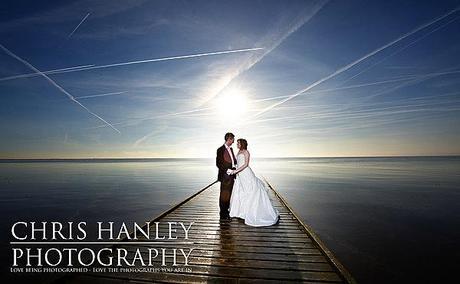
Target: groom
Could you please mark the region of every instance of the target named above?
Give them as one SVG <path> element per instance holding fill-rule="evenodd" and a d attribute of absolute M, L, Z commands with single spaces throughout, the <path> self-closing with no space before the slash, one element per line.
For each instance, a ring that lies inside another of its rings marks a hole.
<path fill-rule="evenodd" d="M 226 170 L 232 169 L 236 169 L 236 158 L 232 149 L 231 146 L 234 142 L 234 135 L 231 133 L 225 133 L 225 141 L 224 145 L 217 149 L 216 161 L 216 165 L 219 169 L 218 176 L 218 180 L 221 183 L 220 188 L 220 196 L 219 200 L 220 214 L 220 219 L 224 219 L 226 220 L 230 219 L 229 212 L 230 199 L 234 182 L 235 175 L 228 175 Z"/>

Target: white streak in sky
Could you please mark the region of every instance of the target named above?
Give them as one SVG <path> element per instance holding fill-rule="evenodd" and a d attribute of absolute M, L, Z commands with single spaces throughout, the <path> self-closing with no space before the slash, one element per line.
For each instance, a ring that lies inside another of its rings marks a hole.
<path fill-rule="evenodd" d="M 88 17 L 89 17 L 90 13 L 87 13 L 87 14 L 74 29 L 68 36 L 69 39 L 77 30 Z"/>
<path fill-rule="evenodd" d="M 371 99 L 375 97 L 390 93 L 402 88 L 420 83 L 431 79 L 440 76 L 446 75 L 459 74 L 460 70 L 454 70 L 452 71 L 446 71 L 430 73 L 415 75 L 409 75 L 405 77 L 383 81 L 378 82 L 374 82 L 348 86 L 335 88 L 316 91 L 311 91 L 301 94 L 301 96 L 305 95 L 309 95 L 319 93 L 333 92 L 335 91 L 363 87 L 395 82 L 403 82 L 397 85 L 374 94 L 368 96 L 364 98 L 363 102 L 369 101 Z M 283 98 L 287 96 L 277 96 L 279 97 L 274 97 L 257 100 L 257 102 Z M 350 109 L 350 107 L 346 107 L 342 109 L 345 110 Z M 371 104 L 375 106 L 375 103 Z M 353 107 L 355 105 L 350 105 Z M 303 106 L 298 106 L 301 108 Z"/>
<path fill-rule="evenodd" d="M 137 64 L 175 60 L 194 58 L 203 57 L 207 56 L 220 55 L 244 52 L 255 51 L 265 49 L 261 47 L 256 48 L 250 48 L 231 50 L 203 53 L 186 55 L 158 58 L 142 60 L 133 61 L 117 63 L 102 65 L 92 65 L 87 67 L 79 68 L 70 68 L 67 70 L 62 69 L 61 71 L 54 70 L 53 74 L 57 74 L 74 72 L 106 68 L 121 66 Z M 31 74 L 25 74 L 14 76 L 16 77 L 12 79 L 19 78 L 23 76 L 31 77 L 41 75 L 33 73 Z M 7 78 L 0 78 L 0 81 L 9 79 Z"/>
<path fill-rule="evenodd" d="M 204 102 L 200 106 L 205 104 L 210 101 L 217 96 L 235 79 L 241 74 L 247 71 L 259 62 L 267 55 L 270 53 L 286 40 L 292 33 L 294 33 L 308 22 L 327 4 L 328 0 L 324 1 L 321 1 L 316 4 L 311 11 L 296 18 L 292 20 L 291 24 L 287 27 L 287 31 L 278 31 L 266 37 L 259 41 L 257 45 L 266 47 L 263 53 L 254 55 L 249 58 L 244 62 L 243 62 L 230 74 L 228 79 L 225 80 L 223 85 L 219 87 L 216 91 L 206 98 Z"/>
<path fill-rule="evenodd" d="M 188 55 L 176 56 L 151 59 L 134 61 L 119 63 L 110 64 L 85 68 L 84 70 L 96 69 L 113 67 L 144 63 L 156 62 L 173 60 L 193 58 L 199 57 L 228 54 L 235 53 L 253 51 L 265 49 L 260 47 L 258 48 L 251 48 L 232 50 L 212 52 L 196 54 Z M 81 71 L 80 69 L 76 71 Z"/>
<path fill-rule="evenodd" d="M 311 91 L 300 94 L 301 96 L 315 94 L 334 92 L 336 91 L 352 89 L 392 83 L 403 82 L 404 85 L 400 85 L 390 89 L 393 91 L 402 87 L 406 86 L 406 82 L 413 84 L 423 81 L 419 79 L 427 79 L 438 76 L 448 75 L 455 74 L 459 74 L 460 70 L 455 70 L 453 71 L 448 71 L 420 74 L 408 75 L 398 78 L 385 80 L 366 83 L 352 85 L 341 87 L 334 88 L 315 91 Z M 131 125 L 135 125 L 139 123 L 144 121 L 175 116 L 183 116 L 183 115 L 199 113 L 203 111 L 216 109 L 216 107 L 205 107 L 190 110 L 147 117 L 114 123 L 111 124 L 116 125 L 124 126 Z M 285 95 L 253 100 L 252 102 L 260 102 L 273 100 L 285 98 L 290 97 Z M 101 125 L 89 128 L 90 129 L 95 129 L 107 127 L 107 125 Z"/>
<path fill-rule="evenodd" d="M 161 133 L 165 131 L 168 127 L 164 124 L 163 124 L 147 134 L 142 137 L 138 139 L 133 143 L 132 147 L 138 147 L 146 141 L 146 140 L 154 135 L 156 135 Z"/>
<path fill-rule="evenodd" d="M 16 55 L 8 49 L 1 44 L 0 43 L 0 48 L 5 51 L 8 55 L 19 61 L 31 69 L 38 74 L 42 76 L 50 83 L 63 93 L 72 101 L 77 104 L 84 109 L 89 113 L 119 133 L 121 133 L 120 131 L 111 124 L 95 113 L 90 110 L 85 106 L 78 101 L 68 92 L 53 80 L 45 74 L 36 68 L 25 60 Z"/>
<path fill-rule="evenodd" d="M 306 92 L 301 94 L 301 95 L 305 95 L 321 93 L 335 92 L 335 91 L 351 89 L 378 85 L 392 83 L 411 80 L 412 79 L 418 76 L 414 75 L 409 75 L 411 76 L 406 76 L 401 78 L 379 81 L 367 83 L 358 84 L 341 87 L 334 88 L 315 91 Z M 254 102 L 258 102 L 265 101 L 280 99 L 290 97 L 287 95 L 283 96 L 278 96 L 254 100 Z M 434 74 L 438 74 L 440 73 L 436 73 Z"/>
<path fill-rule="evenodd" d="M 253 120 L 246 123 L 247 124 L 255 124 L 267 122 L 286 121 L 290 121 L 292 122 L 298 120 L 304 121 L 305 119 L 316 120 L 321 120 L 317 123 L 324 124 L 326 119 L 327 121 L 332 122 L 351 124 L 346 120 L 357 120 L 370 119 L 380 117 L 385 117 L 389 116 L 394 117 L 394 115 L 399 114 L 434 111 L 443 113 L 447 111 L 458 111 L 459 107 L 447 108 L 434 108 L 432 107 L 452 104 L 452 102 L 440 102 L 436 101 L 432 102 L 427 101 L 417 104 L 399 105 L 380 108 L 380 107 L 357 111 L 350 111 L 339 113 L 336 111 L 328 111 L 321 113 L 304 113 L 300 115 L 287 116 L 272 118 Z M 313 122 L 308 125 L 313 125 Z"/>
<path fill-rule="evenodd" d="M 460 73 L 460 71 L 459 70 L 455 70 L 451 71 L 446 70 L 441 72 L 431 73 L 423 75 L 416 77 L 409 81 L 405 82 L 403 82 L 393 87 L 371 95 L 365 98 L 365 101 L 369 100 L 378 96 L 379 96 L 390 93 L 402 88 L 420 83 L 431 79 L 437 77 L 444 75 L 451 74 L 456 74 Z"/>
<path fill-rule="evenodd" d="M 120 95 L 126 93 L 127 93 L 127 91 L 123 91 L 121 92 L 115 92 L 107 93 L 92 95 L 83 96 L 75 97 L 75 99 L 83 99 L 99 97 L 110 96 L 116 95 Z"/>
<path fill-rule="evenodd" d="M 250 57 L 236 67 L 230 74 L 225 74 L 228 76 L 216 90 L 209 95 L 200 103 L 198 108 L 182 112 L 177 114 L 189 113 L 193 113 L 208 109 L 209 108 L 201 108 L 215 98 L 222 92 L 237 78 L 243 73 L 249 70 L 280 45 L 292 34 L 302 27 L 314 17 L 328 2 L 328 0 L 322 0 L 315 4 L 313 8 L 308 13 L 302 14 L 292 20 L 290 24 L 282 29 L 268 35 L 259 41 L 256 45 L 262 46 L 266 47 L 263 53 L 255 54 Z"/>
<path fill-rule="evenodd" d="M 364 69 L 358 73 L 343 81 L 342 84 L 343 84 L 359 76 L 375 66 L 383 62 L 397 54 L 403 51 L 423 39 L 437 31 L 441 29 L 460 18 L 460 17 L 456 17 L 432 30 L 418 38 L 413 41 L 407 45 L 397 50 L 389 55 L 385 57 L 373 64 Z"/>
<path fill-rule="evenodd" d="M 63 68 L 59 69 L 55 69 L 46 71 L 42 71 L 42 73 L 47 74 L 56 74 L 70 70 L 86 68 L 91 67 L 96 65 L 90 64 L 92 65 L 83 65 L 72 67 Z M 41 74 L 33 73 L 26 73 L 28 74 L 23 74 L 11 76 L 0 78 L 0 81 L 6 81 L 15 79 L 31 77 L 38 76 Z"/>
<path fill-rule="evenodd" d="M 405 81 L 411 81 L 414 79 L 418 79 L 429 78 L 438 76 L 456 74 L 460 73 L 460 70 L 456 70 L 452 71 L 448 71 L 420 74 L 408 75 L 400 77 L 393 79 L 372 82 L 352 85 L 314 91 L 305 92 L 299 95 L 301 96 L 315 94 L 333 92 L 343 90 L 358 88 L 371 86 L 384 84 L 400 82 Z M 288 98 L 290 95 L 285 95 L 283 96 L 277 96 L 260 99 L 255 100 L 252 102 L 259 102 L 280 99 Z"/>
<path fill-rule="evenodd" d="M 113 123 L 113 125 L 119 125 L 123 127 L 124 126 L 135 125 L 140 123 L 144 121 L 170 117 L 179 116 L 186 114 L 191 114 L 204 111 L 207 110 L 211 110 L 216 108 L 214 107 L 208 107 L 204 108 L 191 110 L 173 113 L 171 113 L 160 115 L 152 116 L 126 121 L 119 122 L 117 123 Z M 107 126 L 105 125 L 99 125 L 101 126 L 97 126 L 89 128 L 90 129 L 94 129 L 103 128 Z"/>
<path fill-rule="evenodd" d="M 259 116 L 284 103 L 291 100 L 305 92 L 338 75 L 346 71 L 361 62 L 404 39 L 423 29 L 441 20 L 458 11 L 459 7 L 458 7 L 445 14 L 429 22 L 424 24 L 409 32 L 386 44 L 378 48 L 362 57 L 343 67 L 337 70 L 331 74 L 311 84 L 305 88 L 270 106 L 255 114 L 254 117 Z"/>

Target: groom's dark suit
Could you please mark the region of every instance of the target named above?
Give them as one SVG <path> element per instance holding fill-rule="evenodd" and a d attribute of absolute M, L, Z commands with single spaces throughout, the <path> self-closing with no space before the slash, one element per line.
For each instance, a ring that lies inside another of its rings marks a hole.
<path fill-rule="evenodd" d="M 216 161 L 216 165 L 219 169 L 218 176 L 218 181 L 221 181 L 220 192 L 219 204 L 220 210 L 220 217 L 223 218 L 229 217 L 229 211 L 230 199 L 234 183 L 235 175 L 228 175 L 227 172 L 228 169 L 234 169 L 232 162 L 232 156 L 235 163 L 236 163 L 236 159 L 234 154 L 232 148 L 230 148 L 230 154 L 226 148 L 224 144 L 221 147 L 217 149 Z"/>

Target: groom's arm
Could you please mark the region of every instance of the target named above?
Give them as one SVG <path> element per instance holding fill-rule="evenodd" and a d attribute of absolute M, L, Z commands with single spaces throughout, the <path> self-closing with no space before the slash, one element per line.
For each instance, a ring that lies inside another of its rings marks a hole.
<path fill-rule="evenodd" d="M 216 166 L 221 170 L 227 170 L 224 167 L 223 155 L 222 154 L 221 148 L 220 147 L 217 151 L 216 156 Z"/>

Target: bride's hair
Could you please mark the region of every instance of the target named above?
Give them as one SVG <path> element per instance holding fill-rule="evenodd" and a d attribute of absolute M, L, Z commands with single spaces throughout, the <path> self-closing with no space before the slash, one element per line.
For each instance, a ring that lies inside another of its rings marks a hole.
<path fill-rule="evenodd" d="M 248 146 L 247 140 L 241 138 L 236 141 L 240 143 L 240 149 L 245 150 L 247 150 L 247 146 Z"/>

